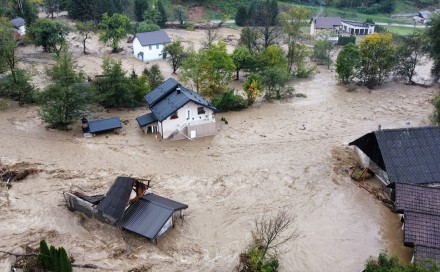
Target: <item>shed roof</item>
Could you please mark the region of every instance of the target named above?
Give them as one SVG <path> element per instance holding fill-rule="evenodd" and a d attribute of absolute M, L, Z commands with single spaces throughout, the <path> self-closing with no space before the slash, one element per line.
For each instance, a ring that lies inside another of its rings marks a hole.
<path fill-rule="evenodd" d="M 415 262 L 421 263 L 425 261 L 427 259 L 431 259 L 437 262 L 438 263 L 440 263 L 440 250 L 439 248 L 435 248 L 417 245 L 414 247 L 415 259 L 414 257 Z"/>
<path fill-rule="evenodd" d="M 157 120 L 153 113 L 150 113 L 146 114 L 136 118 L 137 121 L 140 127 L 144 127 L 155 122 L 157 122 Z"/>
<path fill-rule="evenodd" d="M 341 18 L 339 17 L 316 17 L 313 19 L 315 24 L 315 29 L 332 29 L 336 26 L 340 26 L 342 25 Z"/>
<path fill-rule="evenodd" d="M 179 85 L 179 84 L 176 80 L 172 78 L 169 78 L 149 93 L 144 97 L 149 107 L 151 107 L 176 89 Z"/>
<path fill-rule="evenodd" d="M 395 186 L 394 200 L 395 208 L 396 212 L 402 213 L 406 213 L 408 211 L 419 212 L 440 215 L 440 188 L 422 186 L 402 183 L 396 183 Z"/>
<path fill-rule="evenodd" d="M 25 25 L 25 20 L 23 18 L 19 17 L 18 17 L 16 18 L 15 18 L 11 20 L 10 21 L 13 26 L 18 29 L 20 27 Z"/>
<path fill-rule="evenodd" d="M 431 214 L 414 212 L 410 211 L 405 212 L 404 244 L 411 247 L 418 246 L 423 246 L 436 248 L 440 248 L 440 216 Z"/>
<path fill-rule="evenodd" d="M 386 171 L 390 182 L 392 183 L 397 182 L 417 184 L 427 184 L 440 182 L 440 132 L 438 127 L 434 126 L 428 127 L 389 129 L 380 130 L 369 133 L 348 144 L 354 145 L 361 149 L 365 154 L 381 168 Z"/>
<path fill-rule="evenodd" d="M 91 133 L 96 133 L 110 131 L 116 129 L 122 128 L 122 124 L 119 117 L 111 117 L 113 118 L 104 119 L 92 120 L 88 121 L 89 131 Z"/>
<path fill-rule="evenodd" d="M 157 44 L 170 43 L 170 39 L 167 33 L 166 32 L 161 30 L 162 31 L 144 32 L 140 33 L 136 33 L 135 37 L 137 38 L 142 46 L 145 46 Z"/>
<path fill-rule="evenodd" d="M 106 215 L 112 218 L 116 221 L 122 219 L 125 209 L 128 204 L 133 185 L 134 179 L 129 177 L 117 177 L 114 183 L 106 194 L 104 199 L 99 203 L 96 209 L 101 213 Z"/>
<path fill-rule="evenodd" d="M 130 206 L 123 218 L 119 223 L 120 226 L 125 229 L 139 234 L 150 239 L 155 239 L 162 228 L 175 211 L 185 209 L 189 206 L 154 194 L 147 194 Z"/>

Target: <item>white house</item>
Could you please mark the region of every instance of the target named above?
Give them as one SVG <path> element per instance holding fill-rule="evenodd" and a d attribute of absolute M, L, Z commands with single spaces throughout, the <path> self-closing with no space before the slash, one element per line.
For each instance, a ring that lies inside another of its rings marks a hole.
<path fill-rule="evenodd" d="M 162 138 L 171 140 L 184 139 L 192 139 L 205 136 L 216 135 L 216 129 L 215 112 L 218 110 L 205 99 L 196 93 L 180 85 L 176 80 L 169 78 L 155 89 L 144 97 L 151 111 L 151 113 L 136 118 L 138 123 L 145 133 L 160 133 Z"/>
<path fill-rule="evenodd" d="M 153 31 L 155 32 L 150 32 L 136 33 L 136 34 L 133 40 L 133 53 L 135 57 L 145 62 L 158 59 L 165 58 L 163 54 L 163 49 L 166 44 L 170 43 L 170 39 L 168 35 L 165 31 Z"/>
<path fill-rule="evenodd" d="M 359 21 L 343 20 L 342 21 L 342 28 L 343 32 L 348 33 L 352 35 L 366 35 L 374 33 L 375 28 L 374 24 L 358 22 Z"/>
<path fill-rule="evenodd" d="M 9 21 L 12 25 L 16 33 L 16 38 L 19 39 L 24 35 L 25 35 L 26 31 L 25 21 L 23 18 L 19 17 L 16 18 Z"/>

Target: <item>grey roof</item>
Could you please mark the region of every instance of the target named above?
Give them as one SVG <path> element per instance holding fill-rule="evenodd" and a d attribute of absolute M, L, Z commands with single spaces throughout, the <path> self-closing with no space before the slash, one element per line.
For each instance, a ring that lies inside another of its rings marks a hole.
<path fill-rule="evenodd" d="M 411 212 L 412 211 L 406 211 L 404 215 L 404 220 L 405 224 L 404 231 L 404 242 L 405 246 L 413 247 L 416 246 L 423 246 L 436 248 L 440 248 L 440 216 L 431 214 Z"/>
<path fill-rule="evenodd" d="M 356 21 L 346 20 L 342 20 L 342 22 L 343 22 L 350 25 L 358 27 L 363 27 L 367 28 L 371 25 L 375 25 L 374 24 L 364 23 Z"/>
<path fill-rule="evenodd" d="M 427 184 L 440 182 L 440 133 L 439 128 L 435 126 L 429 127 L 390 129 L 375 131 L 367 134 L 350 143 L 349 145 L 354 145 L 361 149 L 365 154 L 381 168 L 387 172 L 390 183 L 396 182 L 418 184 Z"/>
<path fill-rule="evenodd" d="M 140 127 L 142 127 L 146 126 L 155 122 L 157 122 L 157 120 L 153 113 L 149 113 L 147 114 L 146 114 L 136 118 L 137 121 Z"/>
<path fill-rule="evenodd" d="M 11 24 L 16 28 L 18 29 L 20 27 L 24 25 L 25 25 L 25 20 L 23 18 L 19 17 L 16 18 L 11 20 L 10 19 Z"/>
<path fill-rule="evenodd" d="M 440 263 L 440 248 L 427 247 L 425 246 L 416 245 L 414 248 L 415 257 L 414 260 L 415 262 L 422 263 L 428 259 L 432 259 L 438 263 Z"/>
<path fill-rule="evenodd" d="M 92 120 L 88 121 L 89 131 L 91 133 L 96 133 L 110 131 L 115 129 L 122 128 L 122 124 L 119 117 L 115 117 L 111 118 L 105 119 Z"/>
<path fill-rule="evenodd" d="M 431 187 L 423 186 L 401 183 L 396 183 L 394 192 L 393 197 L 394 199 L 395 211 L 399 213 L 405 213 L 408 211 L 419 212 L 440 215 L 440 188 Z"/>
<path fill-rule="evenodd" d="M 427 10 L 421 10 L 423 11 L 419 11 L 419 13 L 422 17 L 426 19 L 426 18 L 430 18 L 431 16 L 431 12 Z"/>
<path fill-rule="evenodd" d="M 342 25 L 341 18 L 339 17 L 315 17 L 313 19 L 315 23 L 315 29 L 332 29 L 336 26 L 340 26 Z"/>
<path fill-rule="evenodd" d="M 149 107 L 151 107 L 177 88 L 179 84 L 176 80 L 172 78 L 169 78 L 149 93 L 144 97 Z"/>
<path fill-rule="evenodd" d="M 132 190 L 134 179 L 129 177 L 117 177 L 117 178 L 112 186 L 106 194 L 104 199 L 99 203 L 96 209 L 101 213 L 106 215 L 112 218 L 116 221 L 120 220 L 123 217 L 126 206 L 127 207 Z"/>
<path fill-rule="evenodd" d="M 152 32 L 148 32 L 136 33 L 135 37 L 138 38 L 139 41 L 142 46 L 153 45 L 157 44 L 170 43 L 170 39 L 168 35 L 165 31 L 154 31 Z"/>
<path fill-rule="evenodd" d="M 122 228 L 139 234 L 150 239 L 155 239 L 162 228 L 175 211 L 188 208 L 186 204 L 181 203 L 162 197 L 152 194 L 147 194 L 132 205 L 129 208 L 125 214 L 123 219 L 118 223 Z"/>

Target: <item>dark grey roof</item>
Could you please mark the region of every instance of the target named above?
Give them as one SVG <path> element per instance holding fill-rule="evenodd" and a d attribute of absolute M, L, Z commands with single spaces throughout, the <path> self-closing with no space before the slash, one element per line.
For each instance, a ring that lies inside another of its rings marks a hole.
<path fill-rule="evenodd" d="M 409 211 L 427 213 L 433 214 L 440 215 L 440 188 L 428 187 L 402 183 L 396 183 L 394 192 L 393 196 L 394 196 L 395 211 L 399 213 L 405 213 Z"/>
<path fill-rule="evenodd" d="M 202 106 L 209 108 L 215 111 L 218 110 L 205 99 L 196 93 L 190 90 L 180 86 L 180 92 L 175 90 L 169 94 L 164 98 L 158 102 L 152 107 L 150 108 L 153 114 L 156 116 L 157 120 L 161 122 L 170 116 L 179 109 L 191 101 Z"/>
<path fill-rule="evenodd" d="M 170 39 L 168 35 L 165 31 L 154 31 L 152 32 L 148 32 L 136 33 L 135 37 L 138 38 L 139 41 L 142 46 L 153 45 L 157 44 L 170 43 Z"/>
<path fill-rule="evenodd" d="M 341 21 L 343 22 L 350 25 L 358 27 L 363 27 L 367 28 L 371 25 L 373 25 L 373 24 L 358 22 L 359 21 L 343 20 Z"/>
<path fill-rule="evenodd" d="M 144 196 L 132 205 L 129 208 L 125 214 L 123 219 L 118 223 L 124 229 L 134 232 L 150 239 L 155 239 L 162 228 L 175 211 L 182 209 L 185 209 L 189 206 L 178 202 L 152 194 L 149 194 Z"/>
<path fill-rule="evenodd" d="M 418 246 L 424 246 L 429 247 L 440 248 L 440 216 L 431 214 L 411 212 L 412 211 L 406 211 L 404 215 L 405 220 L 404 221 L 405 225 L 404 230 L 404 242 L 405 246 L 413 247 L 417 245 Z"/>
<path fill-rule="evenodd" d="M 332 29 L 336 26 L 340 26 L 342 25 L 341 18 L 339 17 L 316 17 L 313 19 L 315 22 L 315 29 Z"/>
<path fill-rule="evenodd" d="M 142 127 L 146 126 L 155 122 L 157 122 L 157 120 L 153 113 L 149 113 L 147 114 L 146 114 L 136 118 L 137 121 L 140 127 Z"/>
<path fill-rule="evenodd" d="M 169 78 L 149 93 L 144 97 L 149 107 L 151 107 L 177 88 L 179 84 L 176 80 L 172 78 Z"/>
<path fill-rule="evenodd" d="M 25 25 L 25 20 L 23 18 L 19 17 L 16 18 L 11 20 L 10 19 L 11 24 L 16 28 L 18 29 L 20 27 L 24 25 Z"/>
<path fill-rule="evenodd" d="M 115 129 L 122 128 L 122 124 L 119 117 L 115 117 L 111 118 L 105 119 L 92 120 L 88 121 L 89 131 L 91 133 L 96 133 L 110 131 Z"/>
<path fill-rule="evenodd" d="M 117 177 L 117 178 L 112 186 L 106 194 L 104 199 L 98 205 L 96 209 L 101 213 L 106 215 L 112 218 L 116 221 L 121 219 L 128 204 L 133 185 L 134 179 L 129 177 Z"/>
<path fill-rule="evenodd" d="M 422 17 L 426 19 L 426 18 L 430 18 L 431 16 L 431 12 L 427 10 L 421 10 L 423 11 L 419 11 L 419 13 Z"/>
<path fill-rule="evenodd" d="M 439 248 L 435 248 L 423 246 L 416 245 L 414 248 L 415 257 L 414 260 L 415 262 L 422 263 L 426 260 L 429 259 L 436 261 L 438 263 L 440 263 L 440 250 Z"/>
<path fill-rule="evenodd" d="M 388 129 L 371 132 L 353 141 L 348 145 L 354 145 L 361 149 L 367 156 L 386 172 L 391 183 L 397 182 L 419 184 L 427 184 L 440 182 L 440 133 L 439 128 L 435 126 L 431 127 Z"/>

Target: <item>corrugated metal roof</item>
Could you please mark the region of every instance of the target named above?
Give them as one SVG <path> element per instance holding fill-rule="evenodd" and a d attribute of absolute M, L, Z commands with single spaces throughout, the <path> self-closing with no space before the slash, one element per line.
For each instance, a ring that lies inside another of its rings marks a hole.
<path fill-rule="evenodd" d="M 113 185 L 106 194 L 104 199 L 100 202 L 96 208 L 99 212 L 108 216 L 112 218 L 116 221 L 121 219 L 128 204 L 133 185 L 134 179 L 129 177 L 117 177 Z"/>
<path fill-rule="evenodd" d="M 430 214 L 407 211 L 405 213 L 404 244 L 407 246 L 413 247 L 417 245 L 429 247 L 440 248 L 440 216 Z"/>
<path fill-rule="evenodd" d="M 142 197 L 142 198 L 156 205 L 158 205 L 174 211 L 182 210 L 188 208 L 188 205 L 179 202 L 154 194 L 147 194 Z"/>
<path fill-rule="evenodd" d="M 10 21 L 12 25 L 16 28 L 18 28 L 24 25 L 25 25 L 25 20 L 23 18 L 19 17 L 15 18 L 11 20 Z"/>
<path fill-rule="evenodd" d="M 147 114 L 146 114 L 136 118 L 137 121 L 140 127 L 142 127 L 146 126 L 155 122 L 157 122 L 157 120 L 153 113 L 149 113 Z"/>
<path fill-rule="evenodd" d="M 153 45 L 157 44 L 170 43 L 170 39 L 168 35 L 165 31 L 155 31 L 151 32 L 148 32 L 136 33 L 135 37 L 137 38 L 142 46 Z"/>
<path fill-rule="evenodd" d="M 349 145 L 354 145 L 358 147 L 372 160 L 380 167 L 387 172 L 390 183 L 398 182 L 416 184 L 427 184 L 440 182 L 440 133 L 439 128 L 435 126 L 430 127 L 389 129 L 376 131 L 365 135 L 350 143 Z"/>
<path fill-rule="evenodd" d="M 149 107 L 155 106 L 153 105 L 158 102 L 170 93 L 175 90 L 175 89 L 179 84 L 176 80 L 172 78 L 169 78 L 149 93 L 144 97 Z"/>
<path fill-rule="evenodd" d="M 341 18 L 339 17 L 316 17 L 314 18 L 315 22 L 315 29 L 332 29 L 336 26 L 340 26 L 342 25 Z"/>
<path fill-rule="evenodd" d="M 395 199 L 394 203 L 396 212 L 403 213 L 409 211 L 426 213 L 440 215 L 440 188 L 436 188 L 402 183 L 396 183 L 395 188 L 394 195 Z"/>
<path fill-rule="evenodd" d="M 122 124 L 120 118 L 118 117 L 114 117 L 112 118 L 104 119 L 92 120 L 88 121 L 89 131 L 91 133 L 96 133 L 109 131 L 117 129 L 122 128 Z"/>

